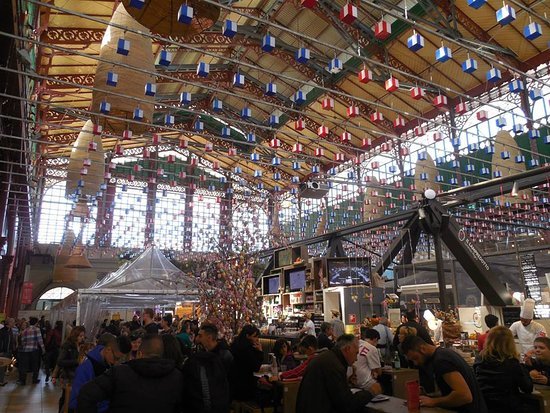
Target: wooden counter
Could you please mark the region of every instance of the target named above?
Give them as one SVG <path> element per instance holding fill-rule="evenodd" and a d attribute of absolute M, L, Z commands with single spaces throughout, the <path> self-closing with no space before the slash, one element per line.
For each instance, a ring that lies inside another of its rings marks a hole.
<path fill-rule="evenodd" d="M 371 402 L 366 407 L 367 411 L 371 413 L 409 413 L 404 399 L 393 397 L 390 396 L 388 401 L 384 401 L 375 403 Z M 421 407 L 418 413 L 452 413 L 453 411 L 440 408 L 435 408 Z"/>

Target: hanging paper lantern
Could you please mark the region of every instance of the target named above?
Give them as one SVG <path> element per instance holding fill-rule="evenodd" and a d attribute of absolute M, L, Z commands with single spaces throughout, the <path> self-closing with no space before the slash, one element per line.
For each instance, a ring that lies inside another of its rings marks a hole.
<path fill-rule="evenodd" d="M 117 53 L 126 56 L 129 54 L 131 42 L 128 40 L 123 38 L 119 38 L 117 44 Z"/>
<path fill-rule="evenodd" d="M 294 101 L 296 105 L 301 105 L 305 103 L 306 101 L 306 93 L 300 89 L 294 94 Z"/>
<path fill-rule="evenodd" d="M 521 124 L 513 124 L 512 129 L 515 134 L 519 134 L 523 133 L 524 129 L 524 126 Z"/>
<path fill-rule="evenodd" d="M 502 79 L 501 71 L 499 69 L 495 68 L 491 68 L 487 73 L 486 76 L 486 80 L 489 82 L 496 82 Z"/>
<path fill-rule="evenodd" d="M 425 89 L 421 87 L 415 86 L 417 87 L 413 87 L 410 92 L 412 98 L 416 100 L 418 100 L 422 99 L 425 95 Z"/>
<path fill-rule="evenodd" d="M 108 72 L 107 73 L 107 78 L 106 83 L 108 86 L 112 86 L 116 87 L 118 82 L 118 74 L 110 71 Z"/>
<path fill-rule="evenodd" d="M 124 140 L 128 140 L 132 139 L 133 134 L 132 131 L 127 129 L 128 130 L 124 130 L 122 134 L 122 139 Z"/>
<path fill-rule="evenodd" d="M 236 22 L 229 19 L 226 19 L 223 24 L 222 31 L 223 36 L 230 38 L 232 38 L 236 35 L 237 31 L 237 24 Z"/>
<path fill-rule="evenodd" d="M 341 8 L 339 16 L 340 20 L 345 23 L 350 24 L 354 22 L 357 19 L 358 15 L 358 11 L 356 6 L 352 4 L 348 3 Z"/>
<path fill-rule="evenodd" d="M 370 138 L 363 138 L 362 143 L 362 147 L 367 149 L 372 147 L 372 139 Z"/>
<path fill-rule="evenodd" d="M 273 127 L 279 124 L 279 116 L 276 114 L 271 114 L 268 119 L 268 124 Z"/>
<path fill-rule="evenodd" d="M 259 162 L 260 160 L 260 155 L 257 153 L 251 153 L 250 156 L 250 160 L 253 162 Z"/>
<path fill-rule="evenodd" d="M 156 89 L 156 84 L 152 83 L 146 83 L 145 88 L 145 95 L 148 96 L 154 97 L 156 94 L 157 87 Z"/>
<path fill-rule="evenodd" d="M 337 162 L 344 162 L 345 160 L 345 155 L 342 153 L 335 153 L 334 156 L 334 160 Z"/>
<path fill-rule="evenodd" d="M 138 108 L 136 108 L 133 113 L 133 119 L 139 121 L 143 120 L 144 116 L 144 112 L 142 109 Z"/>
<path fill-rule="evenodd" d="M 200 61 L 197 66 L 196 73 L 198 76 L 203 77 L 207 77 L 209 73 L 210 69 L 210 65 L 207 63 Z"/>
<path fill-rule="evenodd" d="M 326 110 L 329 110 L 334 109 L 334 99 L 329 97 L 327 97 L 322 100 L 322 108 Z"/>
<path fill-rule="evenodd" d="M 314 150 L 315 156 L 319 157 L 323 157 L 324 155 L 324 148 L 322 148 L 318 147 L 320 148 L 315 148 L 315 152 Z"/>
<path fill-rule="evenodd" d="M 263 37 L 262 42 L 262 47 L 261 45 L 262 50 L 269 53 L 270 52 L 274 49 L 276 44 L 276 40 L 275 37 L 269 34 L 267 34 Z"/>
<path fill-rule="evenodd" d="M 269 146 L 272 148 L 276 149 L 280 147 L 281 146 L 281 142 L 278 138 L 274 138 L 270 141 Z"/>
<path fill-rule="evenodd" d="M 145 159 L 149 159 L 151 154 L 150 150 L 146 148 L 144 148 L 142 152 L 142 157 Z"/>
<path fill-rule="evenodd" d="M 468 0 L 468 5 L 473 8 L 475 9 L 479 9 L 481 7 L 486 4 L 486 0 Z"/>
<path fill-rule="evenodd" d="M 165 115 L 164 122 L 165 126 L 173 126 L 175 122 L 175 117 L 172 115 Z"/>
<path fill-rule="evenodd" d="M 350 119 L 351 118 L 359 116 L 359 111 L 360 113 L 358 106 L 352 105 L 347 108 L 347 115 Z"/>
<path fill-rule="evenodd" d="M 380 112 L 376 111 L 370 115 L 370 120 L 373 122 L 378 123 L 383 121 L 384 119 L 383 114 Z"/>
<path fill-rule="evenodd" d="M 231 147 L 232 148 L 228 148 L 228 156 L 233 157 L 237 156 L 237 148 Z"/>
<path fill-rule="evenodd" d="M 399 115 L 394 119 L 393 124 L 395 128 L 402 127 L 406 126 L 405 125 L 405 119 Z"/>
<path fill-rule="evenodd" d="M 158 64 L 162 66 L 169 66 L 171 63 L 173 59 L 173 54 L 166 50 L 161 50 L 159 54 L 158 60 Z"/>
<path fill-rule="evenodd" d="M 204 148 L 205 152 L 212 152 L 213 150 L 213 143 L 209 142 L 206 142 Z"/>
<path fill-rule="evenodd" d="M 513 93 L 518 93 L 524 90 L 524 82 L 519 79 L 515 79 L 509 83 L 509 91 Z"/>
<path fill-rule="evenodd" d="M 422 126 L 416 126 L 414 129 L 414 135 L 418 137 L 421 136 L 425 135 L 426 131 L 427 131 L 426 127 Z"/>
<path fill-rule="evenodd" d="M 502 128 L 506 126 L 507 124 L 506 118 L 505 118 L 501 116 L 496 119 L 496 126 L 500 128 Z"/>
<path fill-rule="evenodd" d="M 328 71 L 333 74 L 339 73 L 343 68 L 343 64 L 341 60 L 337 58 L 333 58 L 329 63 L 328 67 Z"/>
<path fill-rule="evenodd" d="M 386 40 L 391 34 L 391 24 L 384 20 L 381 21 L 376 23 L 373 29 L 375 37 L 380 40 Z"/>
<path fill-rule="evenodd" d="M 109 114 L 109 113 L 111 109 L 111 104 L 106 101 L 104 101 L 100 103 L 99 109 L 101 113 L 105 114 Z"/>
<path fill-rule="evenodd" d="M 542 34 L 542 30 L 541 25 L 535 22 L 531 22 L 531 23 L 525 26 L 523 30 L 524 37 L 529 40 L 534 40 L 541 36 Z"/>
<path fill-rule="evenodd" d="M 185 3 L 180 6 L 178 13 L 177 19 L 179 23 L 185 24 L 189 24 L 192 22 L 194 13 L 193 7 L 190 6 Z"/>
<path fill-rule="evenodd" d="M 468 151 L 469 153 L 473 153 L 477 151 L 479 148 L 477 143 L 470 143 L 468 146 Z"/>
<path fill-rule="evenodd" d="M 303 145 L 300 143 L 296 143 L 293 145 L 292 152 L 295 153 L 302 153 L 303 151 Z"/>
<path fill-rule="evenodd" d="M 329 130 L 327 126 L 321 125 L 318 129 L 317 135 L 320 137 L 324 138 L 328 136 L 329 134 Z"/>
<path fill-rule="evenodd" d="M 223 104 L 222 100 L 218 99 L 219 98 L 214 98 L 212 102 L 212 110 L 215 112 L 220 112 L 223 108 Z"/>
<path fill-rule="evenodd" d="M 460 115 L 466 113 L 468 109 L 467 104 L 468 103 L 463 102 L 459 102 L 455 107 L 455 113 L 456 115 Z"/>
<path fill-rule="evenodd" d="M 442 140 L 443 138 L 443 134 L 440 132 L 434 132 L 433 134 L 433 138 L 434 142 L 438 142 Z"/>
<path fill-rule="evenodd" d="M 359 72 L 358 77 L 358 78 L 361 83 L 365 83 L 365 84 L 369 82 L 373 79 L 373 75 L 372 71 L 366 68 L 364 68 Z"/>
<path fill-rule="evenodd" d="M 250 119 L 252 115 L 251 109 L 247 107 L 244 107 L 241 111 L 241 118 L 244 119 Z"/>
<path fill-rule="evenodd" d="M 268 96 L 273 96 L 277 94 L 277 86 L 275 83 L 271 82 L 270 82 L 265 85 L 265 94 Z"/>
<path fill-rule="evenodd" d="M 461 64 L 463 72 L 468 73 L 472 73 L 476 71 L 478 67 L 478 64 L 476 60 L 471 58 L 469 58 L 463 62 Z"/>
<path fill-rule="evenodd" d="M 445 46 L 441 46 L 443 47 L 438 48 L 435 53 L 435 58 L 438 62 L 443 63 L 451 59 L 452 57 L 452 52 L 450 48 Z"/>
<path fill-rule="evenodd" d="M 508 25 L 510 23 L 516 19 L 516 11 L 512 7 L 508 5 L 504 5 L 502 8 L 496 11 L 496 19 L 498 23 L 502 26 Z"/>
<path fill-rule="evenodd" d="M 441 108 L 447 106 L 448 100 L 446 96 L 444 95 L 438 95 L 433 99 L 433 103 L 435 107 Z"/>
<path fill-rule="evenodd" d="M 294 127 L 296 131 L 301 131 L 305 129 L 305 123 L 303 119 L 301 117 L 294 122 Z"/>
<path fill-rule="evenodd" d="M 411 51 L 415 52 L 423 48 L 424 46 L 424 39 L 420 34 L 414 33 L 413 34 L 413 35 L 408 38 L 407 41 L 407 46 Z"/>
<path fill-rule="evenodd" d="M 396 78 L 392 76 L 390 78 L 385 81 L 385 87 L 386 91 L 391 92 L 392 92 L 398 89 L 399 87 L 399 80 Z"/>
<path fill-rule="evenodd" d="M 528 135 L 529 139 L 535 139 L 540 138 L 541 135 L 539 130 L 537 129 L 532 129 L 528 131 Z"/>
<path fill-rule="evenodd" d="M 239 73 L 235 73 L 233 77 L 233 86 L 238 87 L 244 87 L 245 83 L 245 77 L 243 74 Z"/>
<path fill-rule="evenodd" d="M 302 47 L 298 49 L 295 53 L 295 60 L 300 63 L 304 64 L 308 62 L 310 58 L 310 50 L 307 48 Z"/>
<path fill-rule="evenodd" d="M 483 121 L 488 120 L 488 112 L 484 110 L 481 110 L 476 113 L 477 120 Z"/>
<path fill-rule="evenodd" d="M 347 131 L 343 131 L 341 135 L 341 142 L 346 143 L 352 142 L 351 141 L 351 137 L 352 139 L 351 133 Z"/>

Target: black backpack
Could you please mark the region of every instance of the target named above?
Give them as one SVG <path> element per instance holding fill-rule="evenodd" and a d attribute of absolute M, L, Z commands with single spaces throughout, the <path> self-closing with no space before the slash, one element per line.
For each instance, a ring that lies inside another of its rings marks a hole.
<path fill-rule="evenodd" d="M 183 371 L 185 380 L 185 391 L 187 403 L 190 407 L 189 411 L 200 413 L 228 413 L 230 405 L 230 394 L 226 371 L 218 354 L 204 351 L 192 354 L 185 363 L 183 367 Z"/>

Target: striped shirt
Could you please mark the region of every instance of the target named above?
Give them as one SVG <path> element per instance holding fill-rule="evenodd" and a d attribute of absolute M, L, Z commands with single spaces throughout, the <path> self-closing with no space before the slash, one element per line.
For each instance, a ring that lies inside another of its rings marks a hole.
<path fill-rule="evenodd" d="M 21 352 L 32 352 L 40 349 L 45 350 L 43 341 L 40 329 L 35 326 L 31 325 L 22 332 L 20 336 L 20 340 L 21 346 L 17 349 Z"/>

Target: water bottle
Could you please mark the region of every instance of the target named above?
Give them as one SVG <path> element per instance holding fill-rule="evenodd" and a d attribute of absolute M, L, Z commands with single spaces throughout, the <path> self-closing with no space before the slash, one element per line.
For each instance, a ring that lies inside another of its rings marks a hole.
<path fill-rule="evenodd" d="M 393 368 L 397 370 L 401 368 L 400 360 L 399 355 L 400 354 L 396 351 L 394 352 L 393 361 Z"/>
<path fill-rule="evenodd" d="M 269 353 L 269 357 L 271 358 L 271 373 L 273 376 L 277 376 L 278 374 L 278 367 L 276 358 L 274 354 L 275 353 Z"/>

